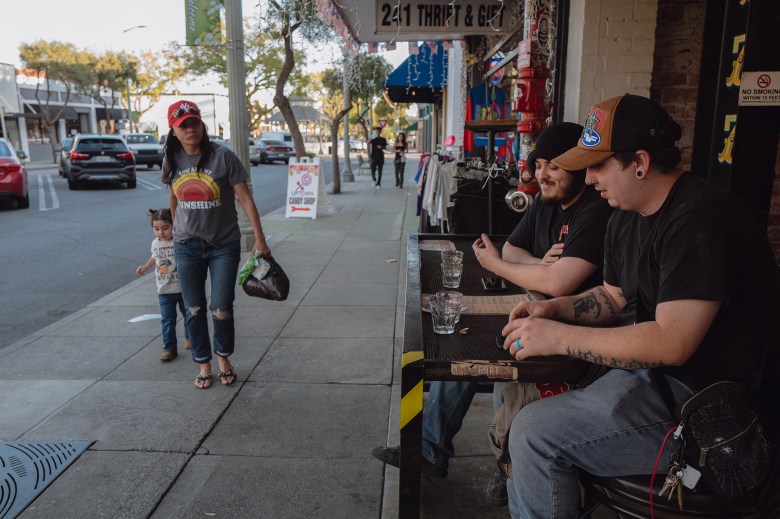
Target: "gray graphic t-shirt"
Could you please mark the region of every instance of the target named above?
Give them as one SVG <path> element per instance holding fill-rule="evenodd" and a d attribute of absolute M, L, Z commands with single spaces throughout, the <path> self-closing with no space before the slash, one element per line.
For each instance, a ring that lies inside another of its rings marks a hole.
<path fill-rule="evenodd" d="M 177 242 L 193 238 L 200 238 L 214 246 L 220 246 L 240 239 L 240 230 L 238 224 L 234 186 L 250 177 L 248 173 L 236 155 L 225 147 L 212 144 L 213 153 L 210 159 L 200 171 L 196 166 L 200 157 L 189 157 L 180 149 L 175 156 L 177 167 L 171 187 L 178 201 L 174 220 L 174 238 Z"/>

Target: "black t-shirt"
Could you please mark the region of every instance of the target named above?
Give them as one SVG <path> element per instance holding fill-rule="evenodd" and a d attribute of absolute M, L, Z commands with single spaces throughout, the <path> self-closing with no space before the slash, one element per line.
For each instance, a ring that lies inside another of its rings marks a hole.
<path fill-rule="evenodd" d="M 384 150 L 387 146 L 387 140 L 383 137 L 379 136 L 379 137 L 374 138 L 369 141 L 369 155 L 370 159 L 377 163 L 384 163 Z"/>
<path fill-rule="evenodd" d="M 577 201 L 564 211 L 558 203 L 545 204 L 540 201 L 539 195 L 507 240 L 511 245 L 528 251 L 538 258 L 542 258 L 554 244 L 564 243 L 564 249 L 561 257 L 573 257 L 580 258 L 591 263 L 599 268 L 579 286 L 578 293 L 602 283 L 602 268 L 604 256 L 604 239 L 607 223 L 613 210 L 591 186 L 587 186 Z"/>
<path fill-rule="evenodd" d="M 659 211 L 649 218 L 632 212 L 616 211 L 610 220 L 605 241 L 604 281 L 620 288 L 629 304 L 636 306 L 636 323 L 655 320 L 655 307 L 662 302 L 687 299 L 718 301 L 723 305 L 695 354 L 683 366 L 663 368 L 670 374 L 701 384 L 707 384 L 720 380 L 731 380 L 749 383 L 758 368 L 765 339 L 770 298 L 778 297 L 769 288 L 777 273 L 769 243 L 744 202 L 729 190 L 686 172 L 676 183 Z M 623 324 L 632 325 L 630 317 Z"/>

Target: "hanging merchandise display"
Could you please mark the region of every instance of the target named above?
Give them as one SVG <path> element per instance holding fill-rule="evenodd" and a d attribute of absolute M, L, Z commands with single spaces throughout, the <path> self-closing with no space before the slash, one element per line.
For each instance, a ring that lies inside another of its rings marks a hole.
<path fill-rule="evenodd" d="M 548 124 L 551 106 L 549 94 L 552 80 L 551 64 L 554 27 L 552 21 L 552 8 L 550 0 L 525 0 L 524 38 L 518 45 L 516 98 L 513 103 L 513 110 L 518 113 L 516 155 L 520 178 L 517 192 L 507 194 L 505 198 L 507 204 L 516 212 L 524 212 L 533 203 L 533 199 L 540 189 L 538 183 L 528 167 L 528 156 L 533 149 L 538 135 Z"/>

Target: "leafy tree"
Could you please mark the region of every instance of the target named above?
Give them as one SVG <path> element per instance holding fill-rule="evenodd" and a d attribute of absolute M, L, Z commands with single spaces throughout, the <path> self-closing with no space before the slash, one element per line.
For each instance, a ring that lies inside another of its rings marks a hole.
<path fill-rule="evenodd" d="M 117 102 L 117 97 L 127 90 L 129 83 L 137 78 L 137 63 L 135 58 L 123 53 L 116 53 L 112 51 L 108 51 L 101 55 L 93 58 L 92 66 L 94 75 L 93 86 L 90 90 L 90 95 L 103 106 L 106 112 L 106 121 L 111 133 L 115 132 L 115 123 L 113 117 L 113 112 Z"/>
<path fill-rule="evenodd" d="M 280 38 L 284 45 L 284 63 L 275 84 L 274 104 L 278 107 L 284 118 L 292 137 L 297 157 L 301 158 L 305 153 L 305 149 L 303 139 L 288 98 L 285 92 L 285 88 L 295 68 L 296 56 L 293 47 L 293 39 L 296 32 L 305 40 L 313 44 L 329 41 L 335 37 L 331 28 L 322 22 L 318 15 L 315 2 L 308 0 L 268 0 L 268 8 L 263 18 L 271 37 Z"/>
<path fill-rule="evenodd" d="M 258 99 L 258 93 L 274 90 L 284 63 L 284 45 L 281 40 L 261 28 L 258 21 L 244 25 L 244 43 L 246 78 L 246 93 L 247 97 L 249 126 L 251 130 L 259 128 L 260 124 L 270 115 L 271 109 L 263 105 Z M 212 72 L 216 75 L 221 85 L 228 87 L 227 61 L 227 48 L 223 46 L 182 47 L 174 48 L 173 55 L 191 76 L 202 76 Z M 297 87 L 304 88 L 307 80 L 300 71 L 296 70 L 290 74 L 290 82 Z M 304 51 L 295 51 L 295 60 L 305 60 Z"/>
<path fill-rule="evenodd" d="M 358 107 L 354 122 L 362 126 L 365 140 L 368 140 L 370 129 L 374 121 L 374 106 L 381 97 L 383 90 L 383 84 L 388 75 L 392 70 L 392 66 L 382 56 L 363 53 L 360 53 L 357 58 L 357 65 L 355 75 L 352 82 L 353 95 Z"/>
<path fill-rule="evenodd" d="M 331 153 L 333 172 L 333 194 L 341 194 L 340 186 L 341 184 L 340 175 L 340 170 L 338 152 L 338 141 L 339 127 L 342 120 L 352 108 L 351 101 L 345 108 L 343 86 L 343 73 L 336 69 L 331 68 L 323 71 L 319 76 L 319 80 L 323 88 L 325 95 L 322 101 L 322 105 L 324 112 L 331 118 Z M 349 63 L 345 61 L 343 64 L 342 70 L 349 67 Z"/>
<path fill-rule="evenodd" d="M 131 78 L 131 99 L 132 103 L 131 112 L 136 112 L 139 118 L 156 104 L 164 93 L 169 90 L 171 85 L 175 83 L 186 75 L 188 71 L 186 66 L 177 53 L 170 50 L 163 50 L 159 52 L 144 51 L 136 59 L 136 78 Z"/>
<path fill-rule="evenodd" d="M 38 78 L 35 89 L 35 99 L 41 109 L 42 122 L 46 126 L 50 139 L 53 161 L 56 157 L 55 148 L 57 139 L 56 128 L 56 123 L 61 117 L 69 103 L 74 89 L 78 92 L 87 89 L 94 79 L 90 64 L 92 60 L 89 54 L 76 48 L 73 44 L 56 41 L 47 42 L 39 40 L 33 43 L 22 43 L 19 48 L 21 61 L 24 67 L 33 71 Z M 50 106 L 55 91 L 53 81 L 64 87 L 65 97 L 61 105 Z M 41 99 L 41 94 L 40 88 L 43 83 L 46 87 L 45 98 Z"/>

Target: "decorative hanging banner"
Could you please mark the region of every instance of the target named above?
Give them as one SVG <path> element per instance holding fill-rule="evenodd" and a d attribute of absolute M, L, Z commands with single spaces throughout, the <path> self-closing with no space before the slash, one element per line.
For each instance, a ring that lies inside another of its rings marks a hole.
<path fill-rule="evenodd" d="M 486 32 L 505 33 L 509 30 L 509 13 L 505 6 L 504 0 L 471 0 L 467 2 L 454 2 L 450 0 L 376 0 L 376 33 L 415 34 L 485 34 Z"/>
<path fill-rule="evenodd" d="M 185 6 L 186 45 L 195 46 L 210 46 L 222 44 L 221 23 L 221 2 L 218 0 L 184 0 Z"/>
<path fill-rule="evenodd" d="M 324 189 L 324 182 L 320 182 L 320 165 L 319 158 L 309 159 L 305 157 L 298 161 L 290 160 L 288 168 L 288 185 L 287 190 L 286 217 L 302 217 L 316 219 L 319 211 L 321 214 L 327 206 Z"/>

